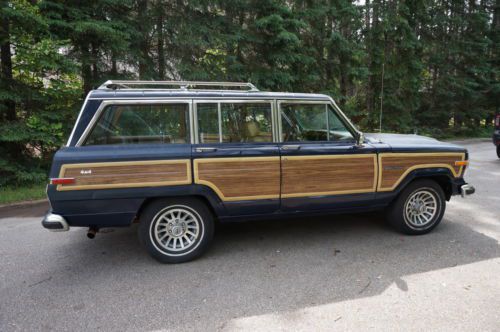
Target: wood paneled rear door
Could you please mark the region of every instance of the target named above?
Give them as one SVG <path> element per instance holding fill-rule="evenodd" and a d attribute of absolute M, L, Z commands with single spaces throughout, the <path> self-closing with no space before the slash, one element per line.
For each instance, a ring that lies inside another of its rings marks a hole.
<path fill-rule="evenodd" d="M 245 144 L 214 144 L 209 147 L 205 146 L 193 147 L 193 167 L 194 183 L 210 187 L 224 204 L 229 213 L 234 215 L 268 213 L 276 211 L 279 207 L 280 187 L 280 159 L 277 145 Z"/>

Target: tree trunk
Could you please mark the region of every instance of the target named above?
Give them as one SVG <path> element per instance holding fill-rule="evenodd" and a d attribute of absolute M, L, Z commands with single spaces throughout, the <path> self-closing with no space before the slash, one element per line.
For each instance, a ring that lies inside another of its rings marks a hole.
<path fill-rule="evenodd" d="M 93 43 L 91 44 L 92 60 L 91 59 L 92 67 L 92 85 L 94 85 L 98 83 L 99 79 L 98 60 L 99 62 L 99 51 L 97 46 Z"/>
<path fill-rule="evenodd" d="M 375 126 L 374 102 L 375 94 L 374 89 L 375 79 L 374 74 L 376 65 L 374 61 L 376 54 L 374 54 L 374 50 L 376 46 L 375 36 L 374 35 L 376 30 L 378 26 L 378 18 L 380 2 L 374 0 L 372 3 L 372 17 L 371 21 L 368 17 L 368 22 L 372 21 L 367 28 L 366 37 L 365 41 L 367 46 L 368 61 L 369 73 L 367 82 L 366 87 L 366 108 L 367 114 L 369 121 L 368 121 L 370 128 Z M 367 15 L 371 14 L 368 11 Z"/>
<path fill-rule="evenodd" d="M 117 78 L 118 74 L 117 63 L 116 59 L 116 55 L 113 51 L 112 53 L 111 58 L 111 70 L 110 75 L 111 73 L 111 78 Z"/>
<path fill-rule="evenodd" d="M 163 23 L 164 17 L 163 13 L 163 9 L 159 6 L 158 11 L 159 11 L 157 21 L 157 25 L 158 33 L 157 37 L 158 41 L 157 40 L 158 56 L 158 74 L 159 80 L 165 80 L 165 57 L 164 42 Z"/>
<path fill-rule="evenodd" d="M 139 65 L 138 63 L 139 71 L 139 79 L 143 80 L 150 78 L 148 74 L 148 65 L 149 49 L 149 45 L 147 35 L 148 34 L 147 27 L 147 23 L 148 19 L 147 14 L 148 0 L 140 0 L 138 3 L 138 22 L 140 34 L 139 49 Z"/>
<path fill-rule="evenodd" d="M 370 0 L 366 0 L 365 3 L 365 27 L 366 31 L 369 31 L 370 29 Z"/>
<path fill-rule="evenodd" d="M 82 45 L 81 48 L 81 66 L 83 85 L 83 89 L 84 97 L 88 94 L 91 89 L 92 91 L 92 71 L 90 59 L 90 53 L 88 47 L 88 45 Z"/>
<path fill-rule="evenodd" d="M 0 39 L 0 51 L 1 71 L 2 85 L 6 85 L 3 88 L 12 93 L 13 76 L 12 69 L 12 59 L 10 37 L 10 20 L 6 17 L 4 17 L 1 22 Z M 2 101 L 5 108 L 4 116 L 7 121 L 12 121 L 16 120 L 16 107 L 15 102 L 11 99 L 7 99 Z M 7 5 L 6 1 L 3 6 Z"/>

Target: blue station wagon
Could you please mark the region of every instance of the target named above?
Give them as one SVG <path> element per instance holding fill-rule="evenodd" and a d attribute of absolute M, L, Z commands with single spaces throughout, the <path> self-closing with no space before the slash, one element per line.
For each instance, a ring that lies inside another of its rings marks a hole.
<path fill-rule="evenodd" d="M 109 81 L 88 94 L 67 144 L 55 154 L 47 190 L 51 208 L 42 221 L 43 227 L 53 231 L 65 231 L 72 227 L 87 227 L 90 239 L 103 227 L 124 227 L 138 221 L 139 238 L 149 253 L 161 262 L 174 263 L 192 260 L 206 251 L 213 237 L 214 222 L 256 219 L 379 210 L 385 209 L 388 221 L 401 232 L 408 234 L 424 234 L 436 227 L 442 219 L 447 201 L 454 195 L 470 195 L 475 189 L 464 181 L 463 176 L 468 163 L 468 153 L 464 148 L 423 136 L 388 134 L 363 134 L 349 121 L 329 95 L 261 92 L 251 83 L 194 82 Z"/>

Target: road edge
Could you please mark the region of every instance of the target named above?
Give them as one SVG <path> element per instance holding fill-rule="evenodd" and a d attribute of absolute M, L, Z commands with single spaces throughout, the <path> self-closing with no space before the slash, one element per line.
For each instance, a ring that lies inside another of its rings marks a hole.
<path fill-rule="evenodd" d="M 35 205 L 40 205 L 48 203 L 48 199 L 46 198 L 44 199 L 25 201 L 16 202 L 14 203 L 0 204 L 0 212 L 3 210 L 15 208 L 31 207 Z"/>

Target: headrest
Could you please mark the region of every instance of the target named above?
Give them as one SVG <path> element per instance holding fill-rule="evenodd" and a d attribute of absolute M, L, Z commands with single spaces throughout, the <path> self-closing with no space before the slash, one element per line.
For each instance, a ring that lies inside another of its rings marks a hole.
<path fill-rule="evenodd" d="M 247 133 L 249 137 L 254 137 L 259 135 L 260 131 L 258 123 L 254 121 L 250 121 L 245 123 Z"/>

